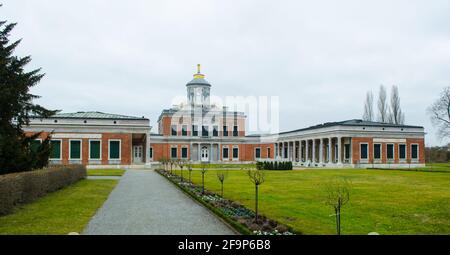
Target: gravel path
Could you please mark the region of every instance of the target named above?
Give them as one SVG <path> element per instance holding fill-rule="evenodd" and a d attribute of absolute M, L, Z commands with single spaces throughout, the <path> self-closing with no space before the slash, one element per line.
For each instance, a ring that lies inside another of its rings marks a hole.
<path fill-rule="evenodd" d="M 217 234 L 230 235 L 235 233 L 207 209 L 195 202 L 171 183 L 157 173 L 151 170 L 127 170 L 120 180 L 118 184 L 102 207 L 97 212 L 83 232 L 83 234 L 99 235 L 108 234 L 124 234 L 128 235 L 139 234 L 172 235 L 170 234 L 189 235 L 199 235 L 203 234 L 210 235 Z"/>

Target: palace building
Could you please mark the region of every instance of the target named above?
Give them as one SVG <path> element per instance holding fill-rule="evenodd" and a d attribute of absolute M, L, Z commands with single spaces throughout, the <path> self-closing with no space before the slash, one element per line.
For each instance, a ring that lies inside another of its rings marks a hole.
<path fill-rule="evenodd" d="M 94 112 L 59 113 L 49 118 L 33 117 L 25 130 L 29 133 L 42 132 L 42 137 L 35 142 L 40 143 L 44 137 L 51 134 L 52 153 L 49 161 L 53 164 L 84 164 L 90 167 L 116 167 L 150 166 L 163 158 L 189 160 L 193 162 L 247 163 L 266 160 L 291 161 L 298 167 L 379 167 L 383 168 L 414 167 L 424 166 L 425 162 L 424 128 L 420 126 L 400 125 L 364 121 L 356 119 L 338 122 L 330 122 L 310 127 L 268 135 L 246 135 L 246 116 L 243 112 L 231 111 L 226 107 L 218 107 L 210 102 L 211 85 L 200 71 L 199 65 L 198 71 L 186 85 L 187 95 L 186 103 L 163 110 L 157 121 L 158 132 L 151 132 L 150 120 L 146 118 Z"/>

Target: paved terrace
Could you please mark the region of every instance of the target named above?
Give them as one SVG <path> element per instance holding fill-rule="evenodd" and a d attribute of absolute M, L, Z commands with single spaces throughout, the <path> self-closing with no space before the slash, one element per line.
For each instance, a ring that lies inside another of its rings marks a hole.
<path fill-rule="evenodd" d="M 121 177 L 120 182 L 112 192 L 107 200 L 92 219 L 82 234 L 95 235 L 109 235 L 113 234 L 136 235 L 200 235 L 204 234 L 209 235 L 220 234 L 226 235 L 235 234 L 232 230 L 204 207 L 198 204 L 186 195 L 171 183 L 157 173 L 151 170 L 127 170 L 125 174 Z"/>

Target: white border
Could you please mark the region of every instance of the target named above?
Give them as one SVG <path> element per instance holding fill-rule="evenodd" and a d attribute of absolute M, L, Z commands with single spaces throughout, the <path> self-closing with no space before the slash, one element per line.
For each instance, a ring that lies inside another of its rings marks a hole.
<path fill-rule="evenodd" d="M 171 135 L 169 136 L 178 136 L 178 125 L 172 124 L 170 127 L 170 133 Z M 172 127 L 175 126 L 175 133 L 177 134 L 173 135 L 173 131 Z"/>
<path fill-rule="evenodd" d="M 88 158 L 90 160 L 102 160 L 102 140 L 100 139 L 89 139 L 88 142 L 88 155 L 89 153 Z M 91 158 L 91 141 L 99 141 L 100 143 L 100 158 Z"/>
<path fill-rule="evenodd" d="M 229 134 L 229 129 L 228 125 L 222 125 L 222 137 L 230 137 Z M 223 135 L 225 134 L 225 132 L 223 128 L 226 127 L 227 130 L 226 131 L 227 135 Z"/>
<path fill-rule="evenodd" d="M 172 145 L 170 148 L 170 159 L 178 159 L 178 145 Z M 172 157 L 172 149 L 175 148 L 176 148 L 176 157 Z"/>
<path fill-rule="evenodd" d="M 398 156 L 399 162 L 406 162 L 408 157 L 407 158 L 408 147 L 406 143 L 399 143 L 398 146 Z M 400 158 L 400 146 L 403 145 L 405 146 L 405 158 Z"/>
<path fill-rule="evenodd" d="M 420 145 L 417 143 L 411 143 L 410 146 L 410 150 L 411 148 L 410 153 L 411 153 L 410 157 L 411 161 L 419 161 L 420 157 Z M 417 146 L 417 158 L 413 158 L 412 155 L 412 146 L 415 145 Z"/>
<path fill-rule="evenodd" d="M 121 160 L 121 144 L 122 140 L 120 139 L 108 139 L 108 160 Z M 110 146 L 111 148 L 110 143 L 112 141 L 118 141 L 119 143 L 119 158 L 111 158 L 110 155 Z"/>
<path fill-rule="evenodd" d="M 83 154 L 83 143 L 82 139 L 70 139 L 68 140 L 69 142 L 69 160 L 82 160 Z M 71 155 L 71 141 L 79 141 L 80 143 L 80 158 L 72 158 Z"/>
<path fill-rule="evenodd" d="M 373 160 L 376 161 L 382 161 L 383 157 L 383 144 L 381 143 L 376 142 L 378 143 L 373 143 L 373 154 L 372 152 Z M 380 145 L 380 158 L 375 158 L 375 145 Z"/>
<path fill-rule="evenodd" d="M 230 155 L 229 146 L 226 146 L 222 145 L 222 156 L 222 160 L 226 160 L 229 161 L 230 160 L 229 153 Z M 225 157 L 223 157 L 224 154 L 223 153 L 223 150 L 226 148 L 228 151 L 226 159 Z"/>
<path fill-rule="evenodd" d="M 370 156 L 369 147 L 367 142 L 360 142 L 359 145 L 359 149 L 360 161 L 368 162 L 370 158 Z M 362 158 L 362 154 L 361 145 L 367 145 L 367 158 Z"/>
<path fill-rule="evenodd" d="M 232 153 L 231 151 L 232 157 L 232 161 L 239 161 L 239 147 L 238 145 L 234 145 L 232 148 Z M 238 157 L 236 159 L 234 156 L 233 150 L 236 148 L 238 150 L 238 154 L 237 152 Z"/>
<path fill-rule="evenodd" d="M 48 158 L 51 160 L 62 160 L 62 148 L 63 144 L 62 139 L 50 139 L 50 141 L 59 141 L 60 143 L 60 157 L 58 158 Z"/>
<path fill-rule="evenodd" d="M 261 147 L 255 147 L 254 150 L 254 157 L 255 161 L 256 159 L 261 159 L 262 158 L 262 154 Z M 260 154 L 259 158 L 256 157 L 256 150 L 259 149 L 260 153 Z"/>
<path fill-rule="evenodd" d="M 391 159 L 391 161 L 395 161 L 395 144 L 391 143 L 386 143 L 386 160 L 388 163 Z M 388 145 L 392 145 L 393 151 L 392 153 L 393 157 L 394 158 L 388 158 Z"/>
<path fill-rule="evenodd" d="M 188 159 L 189 157 L 189 149 L 187 145 L 182 145 L 184 146 L 181 146 L 180 154 L 180 158 L 183 159 Z M 183 157 L 183 155 L 182 151 L 185 147 L 187 150 L 186 157 Z"/>

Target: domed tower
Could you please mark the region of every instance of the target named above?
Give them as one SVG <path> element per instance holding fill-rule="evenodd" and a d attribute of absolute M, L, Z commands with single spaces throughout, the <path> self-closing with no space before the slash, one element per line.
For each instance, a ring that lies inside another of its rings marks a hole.
<path fill-rule="evenodd" d="M 191 81 L 187 83 L 187 93 L 188 101 L 191 106 L 201 106 L 207 109 L 210 105 L 210 92 L 211 84 L 203 78 L 205 78 L 205 75 L 200 73 L 200 64 L 198 64 L 197 67 L 197 73 L 193 75 L 194 77 Z"/>

